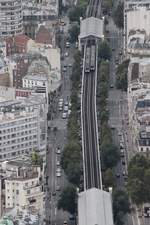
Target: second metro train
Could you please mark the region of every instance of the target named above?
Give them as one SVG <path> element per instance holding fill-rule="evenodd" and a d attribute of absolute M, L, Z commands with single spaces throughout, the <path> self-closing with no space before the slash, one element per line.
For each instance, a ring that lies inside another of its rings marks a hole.
<path fill-rule="evenodd" d="M 95 70 L 96 58 L 96 45 L 94 44 L 90 44 L 92 45 L 87 46 L 86 50 L 85 63 L 85 72 L 88 73 L 91 71 L 94 71 Z"/>

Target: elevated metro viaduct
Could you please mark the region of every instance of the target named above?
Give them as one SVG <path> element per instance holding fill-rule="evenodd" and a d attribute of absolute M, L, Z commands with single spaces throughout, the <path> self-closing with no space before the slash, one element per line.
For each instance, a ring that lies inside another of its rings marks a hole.
<path fill-rule="evenodd" d="M 81 20 L 80 29 L 80 35 L 78 36 L 79 44 L 79 50 L 83 52 L 84 46 L 85 43 L 88 38 L 93 37 L 97 39 L 98 40 L 103 40 L 104 38 L 103 31 L 104 27 L 103 29 L 104 20 L 102 19 L 97 18 L 93 17 L 91 17 Z"/>
<path fill-rule="evenodd" d="M 100 189 L 95 188 L 91 188 L 83 191 L 78 194 L 78 225 L 114 225 L 113 219 L 112 206 L 112 199 L 111 192 L 107 192 Z M 100 40 L 104 39 L 103 30 L 103 28 L 104 20 L 93 17 L 90 17 L 83 20 L 81 20 L 80 30 L 80 34 L 78 38 L 79 40 L 79 48 L 83 53 L 84 51 L 84 47 L 87 40 L 94 37 L 98 40 Z"/>

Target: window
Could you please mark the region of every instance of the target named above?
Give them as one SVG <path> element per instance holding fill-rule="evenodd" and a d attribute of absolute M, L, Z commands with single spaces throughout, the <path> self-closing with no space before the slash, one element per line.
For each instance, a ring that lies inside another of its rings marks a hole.
<path fill-rule="evenodd" d="M 30 194 L 30 190 L 27 190 L 27 194 Z"/>
<path fill-rule="evenodd" d="M 16 190 L 16 194 L 18 195 L 19 194 L 19 190 Z"/>

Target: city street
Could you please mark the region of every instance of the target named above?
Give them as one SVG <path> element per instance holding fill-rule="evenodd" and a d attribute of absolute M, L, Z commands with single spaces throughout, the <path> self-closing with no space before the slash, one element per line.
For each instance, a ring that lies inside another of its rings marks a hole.
<path fill-rule="evenodd" d="M 126 93 L 116 89 L 115 87 L 116 75 L 116 70 L 117 66 L 116 65 L 115 60 L 118 59 L 120 64 L 122 57 L 119 56 L 119 52 L 122 51 L 122 46 L 123 40 L 121 32 L 119 32 L 117 28 L 114 24 L 111 18 L 110 18 L 108 27 L 107 29 L 109 30 L 110 46 L 112 50 L 112 58 L 110 62 L 110 86 L 109 97 L 108 101 L 110 116 L 109 121 L 110 127 L 111 127 L 113 131 L 113 135 L 114 143 L 118 146 L 120 147 L 120 143 L 122 143 L 122 145 L 124 153 L 124 157 L 121 157 L 121 159 L 116 168 L 116 173 L 115 171 L 116 176 L 117 186 L 120 188 L 125 188 L 126 182 L 125 173 L 127 176 L 127 165 L 129 160 L 134 153 L 132 148 L 130 131 L 128 123 L 128 112 L 127 95 Z M 139 225 L 140 223 L 137 213 L 132 213 L 126 216 L 125 220 L 125 224 L 128 225 Z"/>
<path fill-rule="evenodd" d="M 71 45 L 70 48 L 65 48 L 65 43 L 61 43 L 63 44 L 62 49 L 62 55 L 64 56 L 67 51 L 68 56 L 65 56 L 61 62 L 62 70 L 62 84 L 61 93 L 54 98 L 53 105 L 55 113 L 54 112 L 52 116 L 52 120 L 47 123 L 49 123 L 48 136 L 48 141 L 47 162 L 46 175 L 48 179 L 47 187 L 46 200 L 46 214 L 47 224 L 54 225 L 62 225 L 65 220 L 68 221 L 68 213 L 62 211 L 57 209 L 57 203 L 60 195 L 64 187 L 66 186 L 67 182 L 65 175 L 59 165 L 63 148 L 67 141 L 67 119 L 63 119 L 62 116 L 63 111 L 59 111 L 58 101 L 61 97 L 64 101 L 68 101 L 70 97 L 70 90 L 71 88 L 70 77 L 72 70 L 73 57 L 75 49 Z M 58 178 L 56 171 L 59 167 L 61 171 L 61 174 Z M 67 32 L 67 28 L 64 28 L 65 32 Z M 60 153 L 58 155 L 58 149 L 60 149 Z M 66 68 L 64 72 L 64 67 Z M 63 42 L 66 39 L 64 38 Z M 50 110 L 50 105 L 49 108 Z M 56 132 L 55 130 L 56 127 Z"/>

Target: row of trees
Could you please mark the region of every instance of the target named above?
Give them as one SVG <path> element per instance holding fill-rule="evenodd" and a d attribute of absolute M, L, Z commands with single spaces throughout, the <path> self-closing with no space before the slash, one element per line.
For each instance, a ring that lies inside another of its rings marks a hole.
<path fill-rule="evenodd" d="M 70 185 L 65 188 L 62 193 L 58 202 L 58 206 L 59 210 L 61 208 L 65 211 L 67 211 L 71 213 L 71 214 L 75 214 L 76 208 L 76 200 L 77 198 L 76 193 L 76 189 L 80 186 L 82 171 L 82 156 L 81 147 L 79 139 L 80 139 L 79 128 L 79 119 L 78 121 L 79 114 L 78 112 L 80 108 L 80 103 L 78 95 L 79 91 L 79 87 L 81 74 L 80 61 L 81 63 L 81 55 L 79 51 L 77 51 L 74 56 L 74 63 L 72 69 L 72 74 L 71 78 L 72 82 L 71 105 L 71 113 L 69 117 L 68 124 L 68 142 L 64 149 L 61 160 L 61 164 L 70 183 Z"/>
<path fill-rule="evenodd" d="M 117 88 L 122 90 L 123 91 L 127 91 L 128 83 L 127 77 L 128 71 L 129 60 L 126 60 L 121 63 L 123 64 L 119 64 L 118 68 L 117 66 L 116 77 L 116 86 Z"/>
<path fill-rule="evenodd" d="M 111 171 L 115 165 L 116 167 L 116 165 L 120 158 L 120 156 L 118 148 L 113 143 L 111 130 L 108 124 L 109 114 L 108 106 L 108 102 L 109 76 L 109 63 L 105 61 L 101 61 L 99 71 L 98 81 L 97 96 L 98 94 L 97 103 L 99 107 L 99 113 L 98 117 L 100 122 L 100 148 L 101 154 L 102 168 L 107 174 L 107 169 L 109 169 L 109 175 L 110 173 L 110 169 Z"/>
<path fill-rule="evenodd" d="M 123 29 L 124 25 L 124 2 L 120 1 L 117 6 L 117 7 L 113 12 L 113 19 L 115 23 L 118 28 Z"/>
<path fill-rule="evenodd" d="M 138 204 L 136 205 L 141 205 L 144 203 L 150 202 L 150 158 L 140 154 L 136 154 L 131 160 L 128 167 L 128 191 L 134 203 Z"/>
<path fill-rule="evenodd" d="M 79 0 L 77 3 L 77 5 L 71 8 L 68 13 L 69 18 L 72 24 L 70 29 L 69 30 L 69 38 L 70 42 L 74 43 L 74 42 L 78 41 L 78 37 L 80 30 L 80 19 L 81 17 L 85 17 L 85 13 L 88 1 L 86 0 Z"/>
<path fill-rule="evenodd" d="M 109 187 L 113 187 L 113 212 L 115 225 L 123 225 L 124 223 L 124 215 L 130 211 L 130 207 L 129 200 L 127 193 L 123 190 L 117 189 L 114 169 L 120 159 L 120 152 L 118 148 L 118 147 L 113 144 L 112 136 L 112 132 L 111 129 L 108 124 L 109 117 L 108 102 L 109 79 L 109 60 L 111 56 L 111 52 L 109 46 L 107 42 L 103 42 L 99 47 L 99 51 L 100 63 L 98 79 L 97 92 L 97 100 L 98 110 L 99 112 L 98 117 L 100 124 L 100 143 L 101 159 L 102 169 L 103 183 L 106 189 Z"/>
<path fill-rule="evenodd" d="M 81 72 L 80 64 L 81 60 L 81 55 L 79 51 L 77 51 L 74 57 L 74 63 L 72 69 L 72 74 L 71 78 L 72 82 L 71 105 L 71 113 L 68 122 L 68 142 L 64 149 L 61 161 L 62 167 L 64 170 L 67 176 L 69 181 L 75 185 L 78 186 L 80 181 L 80 177 L 82 169 L 82 159 L 81 146 L 79 140 L 80 136 L 79 132 L 79 128 L 78 115 L 79 117 L 78 111 L 80 107 L 80 103 L 78 95 L 79 91 L 79 87 Z"/>

